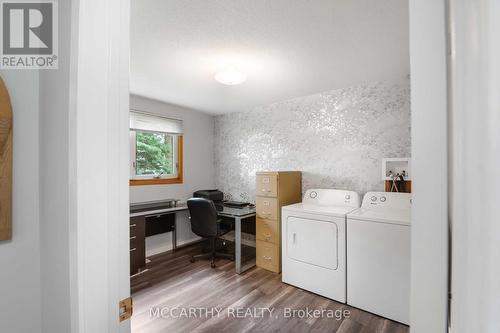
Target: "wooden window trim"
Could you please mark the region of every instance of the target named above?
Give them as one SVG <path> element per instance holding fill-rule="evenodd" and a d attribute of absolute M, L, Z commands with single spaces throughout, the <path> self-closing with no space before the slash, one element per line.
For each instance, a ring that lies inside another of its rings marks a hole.
<path fill-rule="evenodd" d="M 151 185 L 155 185 L 178 184 L 183 184 L 183 136 L 179 135 L 177 138 L 177 153 L 178 173 L 177 177 L 173 178 L 161 178 L 139 179 L 129 179 L 129 186 Z"/>

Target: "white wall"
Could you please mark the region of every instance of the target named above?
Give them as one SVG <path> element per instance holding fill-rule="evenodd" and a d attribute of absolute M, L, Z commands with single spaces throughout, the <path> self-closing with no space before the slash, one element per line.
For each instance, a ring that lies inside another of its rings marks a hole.
<path fill-rule="evenodd" d="M 184 201 L 191 197 L 194 190 L 214 188 L 214 120 L 213 116 L 189 109 L 137 96 L 132 95 L 130 101 L 130 108 L 144 111 L 183 120 L 184 131 L 183 164 L 184 168 L 183 173 L 184 180 L 183 184 L 156 185 L 144 186 L 130 186 L 130 202 L 139 202 L 175 198 Z M 171 249 L 171 233 L 167 233 L 146 238 L 146 254 L 150 255 Z M 177 244 L 193 241 L 198 238 L 190 230 L 190 225 L 187 219 L 187 213 L 179 213 L 177 227 Z"/>
<path fill-rule="evenodd" d="M 410 58 L 411 66 L 412 150 L 413 194 L 412 217 L 412 255 L 411 312 L 410 328 L 412 332 L 425 333 L 446 332 L 447 300 L 447 253 L 448 247 L 447 238 L 448 230 L 447 201 L 447 89 L 445 19 L 445 0 L 410 0 Z"/>
<path fill-rule="evenodd" d="M 399 80 L 362 83 L 354 86 L 329 91 L 262 106 L 246 112 L 233 113 L 217 116 L 215 123 L 215 148 L 216 186 L 222 189 L 227 199 L 255 202 L 255 172 L 265 170 L 302 170 L 302 191 L 313 188 L 336 188 L 356 191 L 362 195 L 368 191 L 384 191 L 384 183 L 381 176 L 382 158 L 397 157 L 410 157 L 411 148 L 410 135 L 410 87 L 407 73 L 401 73 Z"/>
<path fill-rule="evenodd" d="M 12 208 L 13 232 L 13 237 L 11 241 L 0 241 L 0 332 L 19 333 L 29 332 L 33 333 L 40 332 L 41 320 L 40 264 L 39 215 L 39 148 L 38 144 L 39 136 L 39 109 L 38 105 L 39 89 L 39 75 L 37 71 L 26 70 L 6 70 L 0 72 L 10 94 L 13 111 L 13 204 Z"/>
<path fill-rule="evenodd" d="M 71 327 L 70 316 L 70 287 L 69 236 L 69 175 L 68 171 L 69 155 L 69 73 L 71 1 L 61 1 L 59 5 L 59 70 L 40 71 L 40 161 L 40 237 L 42 326 L 42 332 L 61 333 L 69 332 Z"/>
<path fill-rule="evenodd" d="M 2 75 L 8 88 L 13 106 L 14 120 L 14 136 L 13 241 L 0 243 L 0 322 L 0 332 L 38 332 L 65 333 L 70 331 L 70 313 L 68 240 L 69 236 L 68 219 L 68 106 L 70 1 L 59 3 L 59 69 L 39 72 L 18 70 L 2 71 Z"/>

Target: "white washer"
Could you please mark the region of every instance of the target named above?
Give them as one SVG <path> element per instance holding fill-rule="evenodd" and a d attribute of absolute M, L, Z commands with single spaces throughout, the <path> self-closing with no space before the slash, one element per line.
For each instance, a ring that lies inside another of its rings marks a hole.
<path fill-rule="evenodd" d="M 282 278 L 283 282 L 293 285 L 341 302 L 346 302 L 346 246 L 345 242 L 346 214 L 358 208 L 360 204 L 360 197 L 356 192 L 330 189 L 312 189 L 306 191 L 302 203 L 282 207 Z"/>
<path fill-rule="evenodd" d="M 409 324 L 410 288 L 410 241 L 411 235 L 410 216 L 411 194 L 403 193 L 369 192 L 364 196 L 361 208 L 347 215 L 347 303 L 353 306 L 405 324 Z"/>

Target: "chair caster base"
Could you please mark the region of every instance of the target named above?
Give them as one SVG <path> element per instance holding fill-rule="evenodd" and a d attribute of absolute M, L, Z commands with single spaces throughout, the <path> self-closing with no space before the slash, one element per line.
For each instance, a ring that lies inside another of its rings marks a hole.
<path fill-rule="evenodd" d="M 190 260 L 191 263 L 194 263 L 195 262 L 195 258 L 193 257 L 191 257 Z"/>
<path fill-rule="evenodd" d="M 211 262 L 211 268 L 215 268 L 216 267 L 215 262 Z"/>

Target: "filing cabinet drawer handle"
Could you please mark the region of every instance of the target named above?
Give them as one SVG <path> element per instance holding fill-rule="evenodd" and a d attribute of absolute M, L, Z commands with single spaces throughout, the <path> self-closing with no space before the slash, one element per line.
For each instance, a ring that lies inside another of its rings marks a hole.
<path fill-rule="evenodd" d="M 267 189 L 263 189 L 260 191 L 265 192 L 271 192 L 271 190 Z"/>
<path fill-rule="evenodd" d="M 261 211 L 261 215 L 263 215 L 268 216 L 272 214 L 273 213 L 263 211 L 262 213 Z"/>
<path fill-rule="evenodd" d="M 263 259 L 266 260 L 272 260 L 272 257 L 268 256 L 263 256 Z"/>
<path fill-rule="evenodd" d="M 293 244 L 297 243 L 296 242 L 296 233 L 293 233 Z"/>
<path fill-rule="evenodd" d="M 132 248 L 131 250 L 130 248 L 130 252 L 136 251 L 137 249 L 136 248 Z"/>
<path fill-rule="evenodd" d="M 262 234 L 265 236 L 263 237 L 267 239 L 267 240 L 271 239 L 271 234 Z"/>
<path fill-rule="evenodd" d="M 131 229 L 132 227 L 136 227 L 138 225 L 136 224 L 132 224 L 130 225 Z"/>
<path fill-rule="evenodd" d="M 130 237 L 130 240 L 132 240 L 137 238 L 137 236 L 134 236 Z"/>

